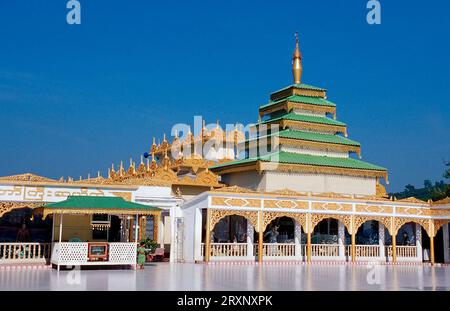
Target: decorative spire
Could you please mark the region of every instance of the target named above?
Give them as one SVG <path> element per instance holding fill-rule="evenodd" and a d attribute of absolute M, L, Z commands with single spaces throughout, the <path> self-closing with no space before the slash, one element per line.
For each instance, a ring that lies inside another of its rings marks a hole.
<path fill-rule="evenodd" d="M 298 34 L 296 31 L 295 35 L 296 41 L 296 45 L 292 60 L 292 69 L 294 81 L 295 84 L 299 84 L 301 83 L 302 69 L 302 57 L 300 52 Z"/>

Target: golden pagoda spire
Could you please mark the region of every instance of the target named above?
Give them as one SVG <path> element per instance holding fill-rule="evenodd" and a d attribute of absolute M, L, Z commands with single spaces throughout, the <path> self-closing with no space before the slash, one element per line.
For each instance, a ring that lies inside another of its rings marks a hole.
<path fill-rule="evenodd" d="M 301 83 L 302 69 L 302 57 L 300 52 L 298 34 L 296 31 L 295 35 L 296 41 L 296 45 L 292 60 L 292 69 L 294 81 L 295 84 L 299 84 Z"/>

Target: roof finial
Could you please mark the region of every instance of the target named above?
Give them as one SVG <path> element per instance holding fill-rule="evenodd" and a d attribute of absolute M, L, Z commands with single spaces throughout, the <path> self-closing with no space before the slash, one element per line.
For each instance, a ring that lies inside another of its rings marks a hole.
<path fill-rule="evenodd" d="M 302 57 L 300 51 L 299 45 L 298 32 L 296 32 L 295 35 L 296 41 L 296 45 L 292 61 L 292 70 L 295 84 L 299 84 L 301 83 L 302 69 Z"/>

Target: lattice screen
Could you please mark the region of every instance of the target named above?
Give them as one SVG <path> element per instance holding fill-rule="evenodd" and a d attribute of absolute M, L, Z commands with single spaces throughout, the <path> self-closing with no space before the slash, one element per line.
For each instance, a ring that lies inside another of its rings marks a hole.
<path fill-rule="evenodd" d="M 132 264 L 136 263 L 137 247 L 138 246 L 134 243 L 110 243 L 109 252 L 109 260 L 110 262 L 114 262 L 128 264 Z"/>

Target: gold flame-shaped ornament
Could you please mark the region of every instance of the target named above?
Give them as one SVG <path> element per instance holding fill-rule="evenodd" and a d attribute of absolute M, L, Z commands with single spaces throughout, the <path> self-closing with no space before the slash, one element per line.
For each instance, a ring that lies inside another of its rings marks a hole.
<path fill-rule="evenodd" d="M 294 81 L 295 84 L 301 84 L 302 70 L 302 58 L 300 50 L 299 45 L 298 33 L 295 34 L 296 41 L 296 45 L 292 60 L 292 69 Z"/>

